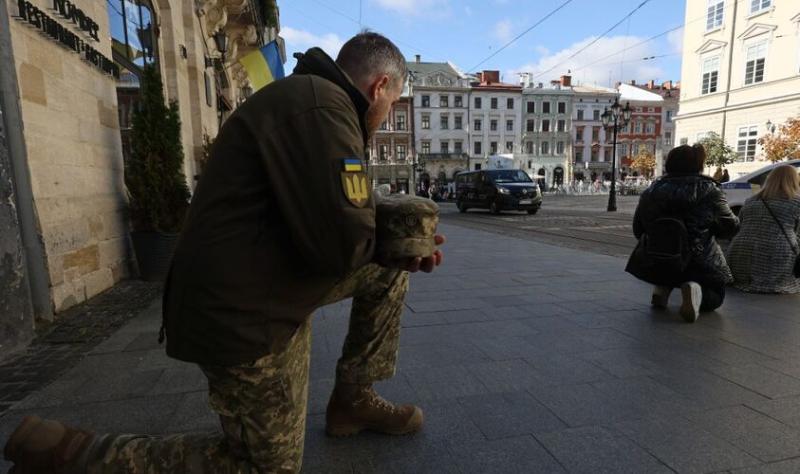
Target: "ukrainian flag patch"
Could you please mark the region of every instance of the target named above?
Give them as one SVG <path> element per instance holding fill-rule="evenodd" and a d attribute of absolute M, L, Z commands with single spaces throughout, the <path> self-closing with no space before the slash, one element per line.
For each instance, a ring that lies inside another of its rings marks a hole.
<path fill-rule="evenodd" d="M 343 161 L 343 171 L 348 172 L 363 172 L 362 162 L 359 158 L 344 158 Z"/>

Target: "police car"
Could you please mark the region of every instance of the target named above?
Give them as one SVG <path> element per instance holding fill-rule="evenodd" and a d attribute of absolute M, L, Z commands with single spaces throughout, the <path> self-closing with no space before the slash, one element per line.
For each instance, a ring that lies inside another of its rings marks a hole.
<path fill-rule="evenodd" d="M 800 159 L 771 164 L 751 173 L 722 184 L 721 186 L 726 195 L 730 207 L 737 216 L 743 205 L 745 200 L 752 196 L 760 190 L 764 183 L 769 173 L 775 168 L 782 165 L 791 165 L 800 171 Z"/>

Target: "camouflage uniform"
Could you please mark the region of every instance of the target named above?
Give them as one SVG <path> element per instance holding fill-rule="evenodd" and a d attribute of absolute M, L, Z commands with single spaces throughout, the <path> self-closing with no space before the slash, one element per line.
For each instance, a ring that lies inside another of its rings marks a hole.
<path fill-rule="evenodd" d="M 220 416 L 223 434 L 182 434 L 166 436 L 131 435 L 106 435 L 98 437 L 87 451 L 86 470 L 89 474 L 112 473 L 294 473 L 300 470 L 303 453 L 310 353 L 311 324 L 309 318 L 285 343 L 285 349 L 265 356 L 250 364 L 232 367 L 201 366 L 208 379 L 210 405 Z M 337 380 L 346 383 L 369 383 L 389 378 L 394 374 L 399 340 L 400 318 L 408 285 L 408 273 L 370 264 L 357 270 L 336 285 L 322 303 L 329 304 L 351 297 L 353 301 L 348 333 L 337 368 Z"/>

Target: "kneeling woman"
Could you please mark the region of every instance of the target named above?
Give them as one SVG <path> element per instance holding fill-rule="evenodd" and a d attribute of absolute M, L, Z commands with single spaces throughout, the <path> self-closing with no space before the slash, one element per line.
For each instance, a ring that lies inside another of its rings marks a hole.
<path fill-rule="evenodd" d="M 769 174 L 762 190 L 756 195 L 746 201 L 740 214 L 741 228 L 728 250 L 728 260 L 733 274 L 735 287 L 746 292 L 769 293 L 800 293 L 800 280 L 792 273 L 799 250 L 798 237 L 800 230 L 800 178 L 796 169 L 789 165 L 783 165 L 776 168 Z"/>
<path fill-rule="evenodd" d="M 737 233 L 738 220 L 730 209 L 719 185 L 710 177 L 702 175 L 706 154 L 702 146 L 683 145 L 669 152 L 666 163 L 666 175 L 656 181 L 642 194 L 634 217 L 633 228 L 635 236 L 640 242 L 628 263 L 626 271 L 655 286 L 652 298 L 653 306 L 665 308 L 672 289 L 681 288 L 683 300 L 679 314 L 688 322 L 696 321 L 701 311 L 713 311 L 722 305 L 725 294 L 724 286 L 732 281 L 732 276 L 724 255 L 715 238 L 729 239 Z"/>

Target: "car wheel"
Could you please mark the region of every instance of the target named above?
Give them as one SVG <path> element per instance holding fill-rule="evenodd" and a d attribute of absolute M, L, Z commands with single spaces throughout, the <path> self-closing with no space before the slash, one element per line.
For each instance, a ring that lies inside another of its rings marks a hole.
<path fill-rule="evenodd" d="M 497 202 L 496 201 L 492 201 L 492 202 L 490 205 L 490 212 L 493 214 L 500 214 L 500 208 Z"/>
<path fill-rule="evenodd" d="M 458 209 L 460 213 L 465 213 L 468 209 L 468 208 L 463 202 L 459 200 L 456 204 Z"/>
<path fill-rule="evenodd" d="M 539 208 L 534 208 L 532 209 L 528 209 L 527 212 L 530 215 L 534 215 L 538 212 Z"/>

